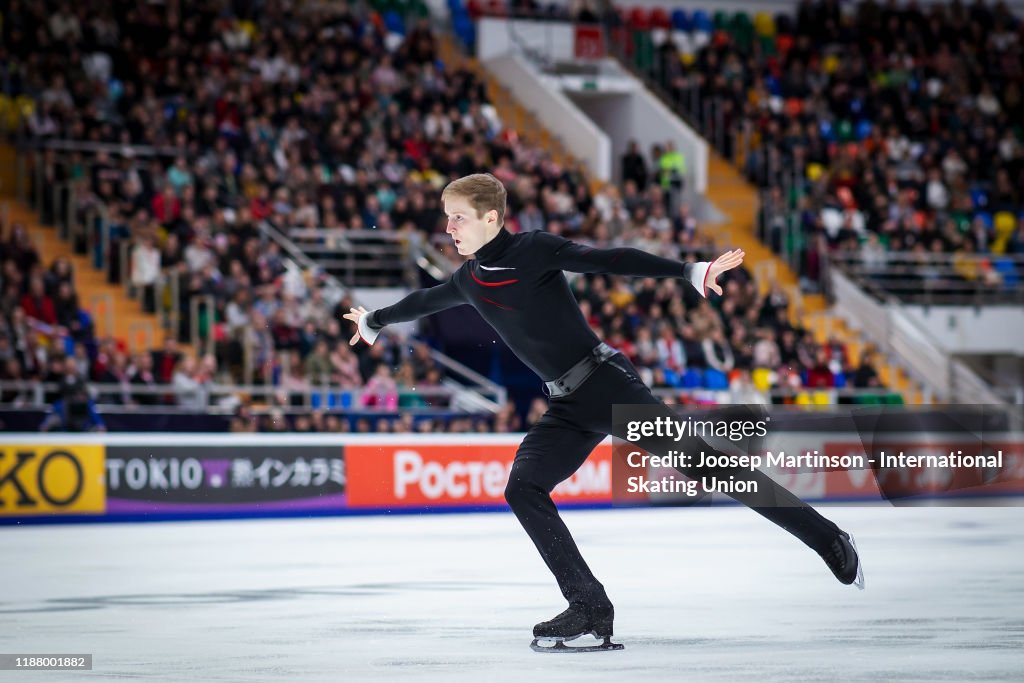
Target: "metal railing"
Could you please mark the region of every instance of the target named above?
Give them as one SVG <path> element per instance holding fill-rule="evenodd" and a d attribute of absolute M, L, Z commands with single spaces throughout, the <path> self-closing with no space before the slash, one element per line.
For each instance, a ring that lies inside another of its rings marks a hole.
<path fill-rule="evenodd" d="M 317 265 L 350 287 L 367 286 L 417 286 L 416 262 L 419 256 L 421 238 L 418 233 L 393 231 L 310 228 L 289 228 L 285 233 L 290 240 Z"/>
<path fill-rule="evenodd" d="M 311 384 L 306 389 L 286 388 L 277 385 L 204 383 L 196 387 L 181 387 L 170 384 L 145 385 L 124 383 L 87 383 L 90 395 L 100 413 L 122 410 L 139 413 L 174 413 L 233 414 L 242 396 L 250 398 L 253 410 L 290 409 L 307 414 L 310 409 L 350 413 L 363 411 L 374 414 L 399 411 L 422 415 L 452 411 L 481 414 L 495 414 L 505 402 L 490 401 L 460 386 L 401 387 L 389 393 L 359 388 L 346 388 L 325 384 Z M 840 401 L 901 400 L 898 393 L 879 388 L 828 388 L 778 388 L 763 393 L 764 399 L 776 403 L 788 402 L 804 395 L 821 404 L 824 397 L 832 405 Z M 61 384 L 54 382 L 0 380 L 0 394 L 5 395 L 4 407 L 12 409 L 49 409 L 47 397 L 60 397 Z M 730 390 L 655 388 L 652 393 L 664 397 L 720 395 L 725 402 Z M 383 393 L 391 394 L 391 399 L 376 404 Z"/>
<path fill-rule="evenodd" d="M 430 353 L 433 360 L 446 367 L 451 374 L 453 379 L 457 378 L 466 388 L 486 396 L 490 392 L 495 392 L 501 403 L 505 403 L 505 390 L 501 387 L 435 349 L 431 348 Z M 277 242 L 288 255 L 292 257 L 297 265 L 307 269 L 317 267 L 317 264 L 274 226 L 266 220 L 257 225 L 261 232 Z M 348 293 L 346 288 L 339 280 L 327 272 L 325 280 L 328 293 L 325 293 L 325 301 L 336 295 L 339 301 L 343 293 Z"/>
<path fill-rule="evenodd" d="M 840 269 L 856 283 L 879 298 L 894 298 L 903 303 L 930 305 L 961 305 L 1024 304 L 1024 256 L 975 254 L 895 252 L 882 251 L 869 255 L 858 252 L 840 252 L 828 254 L 830 267 Z"/>
<path fill-rule="evenodd" d="M 900 304 L 891 297 L 881 301 L 869 296 L 839 269 L 832 269 L 830 273 L 831 287 L 835 299 L 837 312 L 854 328 L 862 330 L 869 339 L 877 345 L 882 353 L 896 358 L 912 377 L 932 395 L 944 402 L 983 404 L 1006 404 L 1006 398 L 993 389 L 962 361 L 957 359 L 934 343 L 929 335 L 900 310 Z"/>
<path fill-rule="evenodd" d="M 450 243 L 451 239 L 447 235 L 434 234 L 420 245 L 419 253 L 416 259 L 417 265 L 435 280 L 442 281 L 456 271 L 461 263 L 461 258 L 457 261 L 444 255 L 438 247 L 443 245 L 447 247 Z"/>
<path fill-rule="evenodd" d="M 91 383 L 87 385 L 92 400 L 100 412 L 123 410 L 130 412 L 164 412 L 218 414 L 233 414 L 242 396 L 257 400 L 254 410 L 260 410 L 259 401 L 267 401 L 266 409 L 288 408 L 307 413 L 310 409 L 340 412 L 366 412 L 375 414 L 398 411 L 421 415 L 458 411 L 494 414 L 499 407 L 484 403 L 474 404 L 475 411 L 465 411 L 465 388 L 444 386 L 402 387 L 388 393 L 364 388 L 343 388 L 322 384 L 300 389 L 269 385 L 250 384 L 244 385 L 208 383 L 195 387 L 178 387 L 172 384 L 147 385 L 124 383 Z M 61 384 L 54 382 L 0 380 L 0 394 L 5 395 L 4 407 L 16 409 L 49 409 L 48 397 L 60 397 Z M 383 396 L 392 396 L 388 401 L 378 400 Z"/>
<path fill-rule="evenodd" d="M 512 18 L 504 22 L 507 28 L 510 43 L 516 47 L 521 54 L 543 72 L 553 69 L 555 62 L 553 55 L 555 44 L 552 30 L 554 25 L 552 22 L 533 22 L 529 25 L 534 34 L 538 31 L 543 33 L 543 42 L 542 46 L 522 35 L 519 30 L 520 23 Z"/>

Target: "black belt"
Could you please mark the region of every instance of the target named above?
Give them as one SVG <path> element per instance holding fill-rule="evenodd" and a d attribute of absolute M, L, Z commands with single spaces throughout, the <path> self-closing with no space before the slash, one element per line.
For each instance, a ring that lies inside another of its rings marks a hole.
<path fill-rule="evenodd" d="M 552 381 L 545 382 L 544 386 L 549 397 L 554 398 L 568 395 L 574 391 L 605 361 L 620 352 L 607 344 L 602 342 L 560 377 Z"/>

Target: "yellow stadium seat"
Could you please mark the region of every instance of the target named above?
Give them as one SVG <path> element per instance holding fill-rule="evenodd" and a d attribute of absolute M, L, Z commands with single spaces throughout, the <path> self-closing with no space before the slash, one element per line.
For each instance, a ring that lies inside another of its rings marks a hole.
<path fill-rule="evenodd" d="M 35 110 L 35 102 L 31 97 L 24 95 L 17 97 L 15 102 L 18 116 L 20 117 L 18 123 L 25 121 L 30 117 L 31 117 Z"/>
<path fill-rule="evenodd" d="M 774 18 L 770 13 L 764 12 L 757 12 L 754 17 L 754 27 L 758 36 L 765 37 L 774 37 L 776 33 L 776 27 Z"/>
<path fill-rule="evenodd" d="M 752 383 L 757 390 L 764 392 L 770 390 L 771 386 L 771 371 L 766 368 L 757 368 L 752 371 L 751 376 Z"/>
<path fill-rule="evenodd" d="M 237 23 L 241 29 L 248 34 L 251 40 L 256 40 L 258 36 L 258 30 L 256 26 L 252 21 L 246 20 L 242 20 Z"/>
<path fill-rule="evenodd" d="M 1000 211 L 995 214 L 994 221 L 994 229 L 996 237 L 1001 237 L 1012 234 L 1016 226 L 1016 220 L 1013 214 L 1007 211 Z"/>

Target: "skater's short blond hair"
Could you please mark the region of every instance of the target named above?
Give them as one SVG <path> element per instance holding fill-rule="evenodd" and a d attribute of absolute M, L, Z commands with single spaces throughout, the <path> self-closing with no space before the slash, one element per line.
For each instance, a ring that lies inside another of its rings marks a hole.
<path fill-rule="evenodd" d="M 443 203 L 447 198 L 456 197 L 464 199 L 476 210 L 478 218 L 482 218 L 486 213 L 492 210 L 497 211 L 497 221 L 499 226 L 503 226 L 504 215 L 506 210 L 507 192 L 502 182 L 490 173 L 481 173 L 465 176 L 449 183 L 442 192 L 441 199 Z"/>

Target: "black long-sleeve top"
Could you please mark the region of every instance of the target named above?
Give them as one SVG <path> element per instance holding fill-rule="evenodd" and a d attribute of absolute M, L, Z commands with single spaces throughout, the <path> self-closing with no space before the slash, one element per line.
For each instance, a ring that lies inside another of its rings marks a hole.
<path fill-rule="evenodd" d="M 504 229 L 477 251 L 475 259 L 466 261 L 445 283 L 413 292 L 395 304 L 371 312 L 367 320 L 369 328 L 379 329 L 389 324 L 414 320 L 462 304 L 470 304 L 495 329 L 513 352 L 545 382 L 559 377 L 601 342 L 583 317 L 562 271 L 636 276 L 684 278 L 691 282 L 696 264 L 673 261 L 630 247 L 602 249 L 585 246 L 547 232 L 511 233 Z M 707 264 L 702 268 L 701 279 L 706 275 Z"/>

